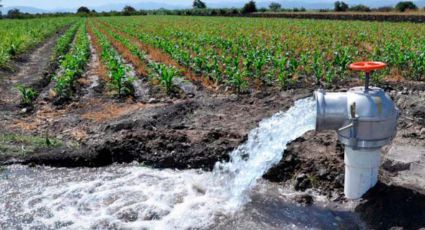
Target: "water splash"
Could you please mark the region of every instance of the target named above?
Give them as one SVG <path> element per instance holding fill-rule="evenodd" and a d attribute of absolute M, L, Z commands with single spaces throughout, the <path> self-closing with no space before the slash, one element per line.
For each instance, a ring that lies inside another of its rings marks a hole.
<path fill-rule="evenodd" d="M 54 168 L 28 168 L 24 166 L 10 166 L 1 174 L 0 187 L 0 229 L 9 229 L 18 226 L 23 228 L 58 229 L 128 229 L 188 229 L 207 228 L 239 210 L 249 199 L 249 191 L 255 186 L 256 182 L 270 167 L 279 162 L 288 143 L 308 131 L 314 129 L 315 121 L 315 101 L 311 98 L 299 100 L 286 112 L 282 112 L 262 121 L 257 129 L 250 131 L 247 142 L 232 152 L 230 162 L 218 162 L 212 172 L 205 172 L 197 170 L 188 170 L 182 171 L 153 169 L 134 165 L 115 165 L 108 167 L 91 169 L 83 168 L 76 169 Z"/>
<path fill-rule="evenodd" d="M 306 132 L 315 128 L 316 114 L 316 102 L 311 98 L 296 101 L 294 106 L 287 111 L 278 113 L 271 117 L 260 122 L 259 126 L 250 132 L 246 143 L 240 146 L 230 154 L 230 162 L 220 162 L 215 165 L 214 174 L 223 186 L 221 187 L 229 191 L 227 193 L 232 206 L 237 207 L 247 202 L 248 198 L 246 192 L 252 188 L 257 180 L 270 168 L 281 160 L 283 152 L 286 148 L 288 143 L 301 136 Z"/>

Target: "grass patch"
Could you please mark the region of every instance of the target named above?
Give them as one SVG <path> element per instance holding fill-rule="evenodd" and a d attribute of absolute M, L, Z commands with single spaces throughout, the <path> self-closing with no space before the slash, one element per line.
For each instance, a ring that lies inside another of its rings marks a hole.
<path fill-rule="evenodd" d="M 0 154 L 17 155 L 23 155 L 33 153 L 36 149 L 41 148 L 54 148 L 63 146 L 64 143 L 58 139 L 47 137 L 27 135 L 11 134 L 0 134 Z"/>

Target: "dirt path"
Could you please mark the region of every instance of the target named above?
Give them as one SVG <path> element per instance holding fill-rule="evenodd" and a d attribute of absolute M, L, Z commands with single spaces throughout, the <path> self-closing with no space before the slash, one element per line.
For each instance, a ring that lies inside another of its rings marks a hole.
<path fill-rule="evenodd" d="M 53 49 L 59 36 L 57 33 L 55 36 L 51 37 L 41 46 L 28 56 L 27 60 L 17 63 L 20 67 L 18 71 L 14 74 L 8 77 L 3 78 L 0 87 L 0 106 L 4 106 L 6 107 L 13 105 L 17 105 L 19 102 L 19 93 L 14 87 L 19 84 L 27 86 L 32 86 L 36 88 L 44 87 L 42 83 L 45 83 L 45 79 L 50 71 L 49 66 L 51 61 L 51 57 L 53 53 Z"/>
<path fill-rule="evenodd" d="M 10 123 L 19 112 L 20 95 L 16 87 L 18 84 L 31 87 L 38 91 L 49 83 L 49 75 L 53 72 L 55 67 L 51 64 L 51 59 L 56 41 L 61 33 L 58 33 L 46 40 L 46 42 L 37 48 L 30 54 L 26 57 L 20 58 L 21 61 L 15 63 L 18 68 L 16 72 L 5 76 L 1 76 L 0 81 L 1 81 L 0 88 L 0 115 L 3 119 L 0 119 L 0 131 L 9 125 Z"/>
<path fill-rule="evenodd" d="M 91 42 L 90 47 L 90 60 L 88 64 L 87 70 L 83 76 L 79 83 L 85 86 L 79 93 L 85 99 L 93 98 L 97 96 L 102 93 L 103 88 L 105 84 L 104 78 L 106 78 L 105 68 L 100 62 L 99 56 Z M 90 41 L 92 41 L 92 36 L 88 35 Z"/>

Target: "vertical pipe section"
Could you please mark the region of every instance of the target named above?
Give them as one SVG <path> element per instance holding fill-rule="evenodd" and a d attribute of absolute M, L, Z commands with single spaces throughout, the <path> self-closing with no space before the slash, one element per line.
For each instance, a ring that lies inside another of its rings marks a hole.
<path fill-rule="evenodd" d="M 376 185 L 378 179 L 378 175 L 379 167 L 381 162 L 380 149 L 360 149 L 356 150 L 347 146 L 346 145 L 345 151 L 345 155 L 344 159 L 345 165 L 345 179 L 344 190 L 345 196 L 349 199 L 358 199 L 371 188 Z"/>

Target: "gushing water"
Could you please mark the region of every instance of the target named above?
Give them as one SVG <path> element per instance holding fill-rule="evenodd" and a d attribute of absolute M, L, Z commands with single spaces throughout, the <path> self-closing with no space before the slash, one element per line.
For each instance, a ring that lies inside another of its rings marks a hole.
<path fill-rule="evenodd" d="M 315 128 L 316 114 L 316 104 L 313 99 L 307 98 L 295 102 L 295 105 L 286 112 L 280 112 L 271 117 L 260 122 L 259 126 L 250 132 L 246 143 L 240 146 L 230 154 L 231 160 L 228 162 L 221 162 L 217 163 L 213 172 L 219 183 L 219 188 L 225 192 L 220 191 L 228 196 L 228 205 L 234 206 L 230 208 L 236 208 L 247 202 L 248 199 L 246 191 L 250 190 L 258 179 L 272 166 L 280 161 L 288 143 L 301 136 L 306 132 Z"/>
<path fill-rule="evenodd" d="M 32 169 L 22 166 L 10 166 L 3 172 L 0 185 L 0 229 L 7 229 L 15 227 L 29 228 L 104 229 L 124 228 L 169 229 L 207 228 L 222 218 L 233 214 L 249 201 L 249 191 L 255 186 L 256 182 L 270 167 L 279 162 L 288 143 L 315 127 L 315 101 L 311 98 L 298 100 L 287 112 L 281 112 L 261 122 L 258 127 L 250 132 L 246 143 L 239 147 L 230 154 L 231 158 L 230 162 L 218 162 L 212 172 L 205 172 L 197 170 L 188 170 L 182 171 L 153 169 L 136 165 L 121 166 L 117 165 L 103 168 L 91 169 L 36 168 Z"/>

